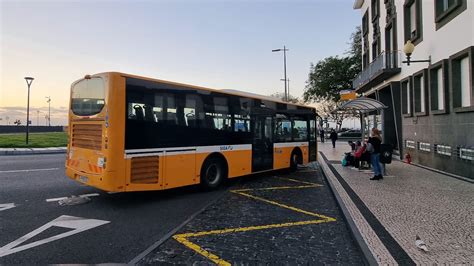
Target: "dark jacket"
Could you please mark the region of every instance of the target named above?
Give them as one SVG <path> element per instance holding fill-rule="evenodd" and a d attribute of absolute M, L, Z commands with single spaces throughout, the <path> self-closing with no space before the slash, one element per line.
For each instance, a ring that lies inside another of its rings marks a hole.
<path fill-rule="evenodd" d="M 330 138 L 332 140 L 337 140 L 338 138 L 337 134 L 334 130 L 332 133 L 331 131 Z"/>
<path fill-rule="evenodd" d="M 380 153 L 380 148 L 381 140 L 379 138 L 375 137 L 371 137 L 368 139 L 368 143 L 371 143 L 374 149 L 373 153 L 376 154 Z"/>

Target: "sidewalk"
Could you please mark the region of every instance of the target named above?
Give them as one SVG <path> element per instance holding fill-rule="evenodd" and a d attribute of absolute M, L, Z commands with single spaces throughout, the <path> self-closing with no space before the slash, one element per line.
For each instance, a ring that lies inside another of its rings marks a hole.
<path fill-rule="evenodd" d="M 66 147 L 53 147 L 49 148 L 0 148 L 0 156 L 11 155 L 22 155 L 41 154 L 50 154 L 65 153 L 66 151 Z"/>
<path fill-rule="evenodd" d="M 344 153 L 350 149 L 346 142 L 337 142 L 335 150 L 330 143 L 318 143 L 319 154 L 318 160 L 335 194 L 359 244 L 371 263 L 386 264 L 467 264 L 474 262 L 473 234 L 474 208 L 474 185 L 470 182 L 465 181 L 395 160 L 386 167 L 386 175 L 383 180 L 368 180 L 374 173 L 367 171 L 360 171 L 356 168 L 344 167 L 340 163 Z M 428 245 L 429 251 L 425 253 L 417 248 L 415 244 L 416 234 Z"/>

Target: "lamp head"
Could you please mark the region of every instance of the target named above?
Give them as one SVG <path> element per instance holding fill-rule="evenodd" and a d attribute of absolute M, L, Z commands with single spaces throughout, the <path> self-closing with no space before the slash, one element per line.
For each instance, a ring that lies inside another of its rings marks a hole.
<path fill-rule="evenodd" d="M 283 50 L 281 49 L 273 49 L 272 52 L 277 52 Z"/>
<path fill-rule="evenodd" d="M 31 82 L 35 79 L 32 77 L 25 77 L 25 79 L 27 83 L 28 87 L 29 86 L 33 83 Z"/>
<path fill-rule="evenodd" d="M 408 40 L 404 46 L 403 50 L 406 55 L 409 56 L 412 54 L 415 48 L 414 44 L 409 40 Z"/>

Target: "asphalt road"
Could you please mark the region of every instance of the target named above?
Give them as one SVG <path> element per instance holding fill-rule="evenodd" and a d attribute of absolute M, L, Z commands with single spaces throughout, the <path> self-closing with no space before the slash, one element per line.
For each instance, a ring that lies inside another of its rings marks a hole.
<path fill-rule="evenodd" d="M 64 154 L 50 155 L 0 156 L 0 264 L 64 264 L 128 263 L 194 214 L 225 191 L 203 192 L 195 187 L 166 191 L 110 194 L 80 184 L 67 178 L 64 173 Z M 56 199 L 73 195 L 95 194 L 99 195 L 90 197 L 91 201 L 84 204 L 69 206 L 61 206 Z"/>

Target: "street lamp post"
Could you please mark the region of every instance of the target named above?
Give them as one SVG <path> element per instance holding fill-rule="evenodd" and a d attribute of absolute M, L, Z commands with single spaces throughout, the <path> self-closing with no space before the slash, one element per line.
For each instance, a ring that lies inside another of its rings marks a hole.
<path fill-rule="evenodd" d="M 26 130 L 26 143 L 28 146 L 29 134 L 29 107 L 30 91 L 30 87 L 34 79 L 33 77 L 25 77 L 26 83 L 27 81 L 28 89 L 27 107 L 27 113 Z"/>
<path fill-rule="evenodd" d="M 290 80 L 289 78 L 286 80 L 287 84 L 287 90 L 288 100 L 290 100 Z M 285 81 L 285 79 L 280 79 L 281 81 Z"/>
<path fill-rule="evenodd" d="M 46 96 L 48 105 L 48 126 L 51 126 L 50 121 L 50 106 L 51 98 L 50 96 Z"/>
<path fill-rule="evenodd" d="M 289 51 L 289 49 L 286 49 L 286 46 L 284 46 L 283 49 L 273 49 L 272 52 L 278 52 L 283 51 L 284 55 L 284 71 L 285 87 L 285 101 L 288 101 L 287 89 L 287 85 L 286 80 L 287 80 L 286 71 L 286 51 Z"/>

